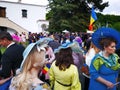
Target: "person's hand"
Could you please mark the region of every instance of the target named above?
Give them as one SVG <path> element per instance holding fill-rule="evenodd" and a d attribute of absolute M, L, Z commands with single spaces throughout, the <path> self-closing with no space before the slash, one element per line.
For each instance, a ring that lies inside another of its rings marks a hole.
<path fill-rule="evenodd" d="M 45 64 L 51 64 L 51 62 L 47 61 L 46 60 Z"/>
<path fill-rule="evenodd" d="M 114 87 L 114 84 L 111 82 L 107 81 L 106 84 L 106 86 L 109 88 L 107 89 L 112 88 Z"/>
<path fill-rule="evenodd" d="M 45 65 L 49 63 L 48 62 L 46 59 L 45 64 Z"/>
<path fill-rule="evenodd" d="M 11 76 L 5 79 L 1 79 L 0 81 L 0 85 L 2 85 L 3 84 L 11 78 Z"/>

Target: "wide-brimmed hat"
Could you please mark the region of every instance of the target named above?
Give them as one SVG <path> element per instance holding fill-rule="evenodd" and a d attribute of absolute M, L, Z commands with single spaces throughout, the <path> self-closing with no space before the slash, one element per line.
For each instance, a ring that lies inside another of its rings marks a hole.
<path fill-rule="evenodd" d="M 68 46 L 71 47 L 72 51 L 76 53 L 80 53 L 83 54 L 84 52 L 84 51 L 80 45 L 78 44 L 81 44 L 76 41 L 74 41 Z"/>
<path fill-rule="evenodd" d="M 67 42 L 63 44 L 56 49 L 55 48 L 54 53 L 58 53 L 61 49 L 64 49 L 69 48 L 72 43 L 71 42 Z"/>
<path fill-rule="evenodd" d="M 63 44 L 56 49 L 55 48 L 54 53 L 58 53 L 61 49 L 65 49 L 70 47 L 71 48 L 73 52 L 79 53 L 83 53 L 83 51 L 79 45 L 79 43 L 75 41 L 71 42 L 68 42 Z"/>
<path fill-rule="evenodd" d="M 117 41 L 116 47 L 117 49 L 120 48 L 120 33 L 116 30 L 112 28 L 104 27 L 102 27 L 98 29 L 92 34 L 92 41 L 94 45 L 100 49 L 101 49 L 100 43 L 99 43 L 102 38 L 112 37 L 113 38 Z"/>
<path fill-rule="evenodd" d="M 21 64 L 20 69 L 22 70 L 23 65 L 27 57 L 35 45 L 38 45 L 36 46 L 40 48 L 37 48 L 38 50 L 39 51 L 43 49 L 48 46 L 48 44 L 52 39 L 53 41 L 53 39 L 45 37 L 46 38 L 43 38 L 34 43 L 29 44 L 26 48 L 23 53 L 23 60 Z"/>

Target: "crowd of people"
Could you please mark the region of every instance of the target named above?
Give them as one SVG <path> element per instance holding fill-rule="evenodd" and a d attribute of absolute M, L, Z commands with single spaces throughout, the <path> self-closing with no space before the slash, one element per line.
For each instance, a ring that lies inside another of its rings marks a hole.
<path fill-rule="evenodd" d="M 0 68 L 0 90 L 97 90 L 119 90 L 119 86 L 120 82 L 119 80 L 120 64 L 120 33 L 114 29 L 111 28 L 101 27 L 91 34 L 83 33 L 69 33 L 71 32 L 63 33 L 51 33 L 47 34 L 39 33 L 40 34 L 34 33 L 29 33 L 28 38 L 27 40 L 24 33 L 23 32 L 22 38 L 24 39 L 17 39 L 15 36 L 19 34 L 11 34 L 7 32 L 0 32 L 0 45 L 1 47 L 5 47 L 6 49 L 3 54 L 0 50 L 0 61 L 1 59 Z M 25 45 L 27 41 L 28 41 L 27 45 Z"/>

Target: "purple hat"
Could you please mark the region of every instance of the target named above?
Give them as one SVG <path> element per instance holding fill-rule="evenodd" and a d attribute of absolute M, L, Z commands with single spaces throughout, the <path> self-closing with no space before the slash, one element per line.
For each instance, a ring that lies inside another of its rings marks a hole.
<path fill-rule="evenodd" d="M 80 45 L 82 43 L 82 39 L 78 36 L 77 37 L 76 36 L 74 40 L 78 42 Z"/>

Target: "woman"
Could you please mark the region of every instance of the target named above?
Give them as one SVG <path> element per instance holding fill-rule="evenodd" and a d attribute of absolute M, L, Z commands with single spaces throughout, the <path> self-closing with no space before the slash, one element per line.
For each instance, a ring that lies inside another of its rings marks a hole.
<path fill-rule="evenodd" d="M 22 62 L 20 70 L 20 73 L 14 77 L 13 78 L 11 82 L 11 84 L 9 88 L 9 90 L 50 90 L 50 87 L 45 83 L 41 80 L 40 80 L 38 76 L 40 71 L 42 68 L 45 62 L 45 55 L 46 51 L 45 48 L 47 45 L 45 41 L 41 42 L 42 41 L 38 41 L 40 42 L 32 43 L 29 45 L 28 45 L 23 54 L 24 58 L 23 62 Z"/>
<path fill-rule="evenodd" d="M 90 46 L 90 47 L 85 56 L 85 61 L 88 66 L 89 67 L 90 67 L 91 61 L 94 56 L 100 51 L 99 48 L 97 48 L 91 41 Z"/>
<path fill-rule="evenodd" d="M 111 28 L 100 28 L 93 33 L 92 37 L 92 41 L 94 44 L 95 45 L 101 50 L 98 54 L 96 54 L 91 63 L 90 68 L 90 74 L 91 76 L 90 81 L 89 90 L 116 90 L 116 86 L 115 84 L 117 83 L 118 71 L 120 68 L 120 63 L 119 65 L 118 60 L 119 58 L 117 54 L 115 54 L 115 49 L 120 47 L 120 34 L 115 30 Z"/>
<path fill-rule="evenodd" d="M 91 42 L 90 45 L 90 47 L 85 56 L 86 67 L 88 72 L 84 73 L 85 74 L 87 75 L 87 77 L 85 76 L 85 84 L 84 82 L 85 86 L 84 90 L 88 90 L 90 77 L 89 76 L 89 69 L 91 62 L 93 58 L 100 50 Z"/>
<path fill-rule="evenodd" d="M 64 44 L 58 48 L 56 57 L 56 61 L 53 62 L 50 69 L 50 83 L 52 88 L 53 86 L 54 90 L 59 90 L 57 89 L 62 90 L 81 90 L 81 85 L 79 81 L 78 69 L 77 68 L 74 64 L 74 63 L 72 55 L 72 50 L 69 45 L 71 44 L 68 43 L 66 43 Z"/>
<path fill-rule="evenodd" d="M 84 56 L 84 52 L 79 44 L 81 44 L 79 42 L 75 41 L 73 41 L 69 46 L 71 47 L 72 51 L 73 60 L 75 65 L 77 66 L 80 80 L 82 86 L 82 90 L 83 90 L 84 86 L 84 75 L 83 77 L 81 69 L 84 64 L 85 60 Z"/>

